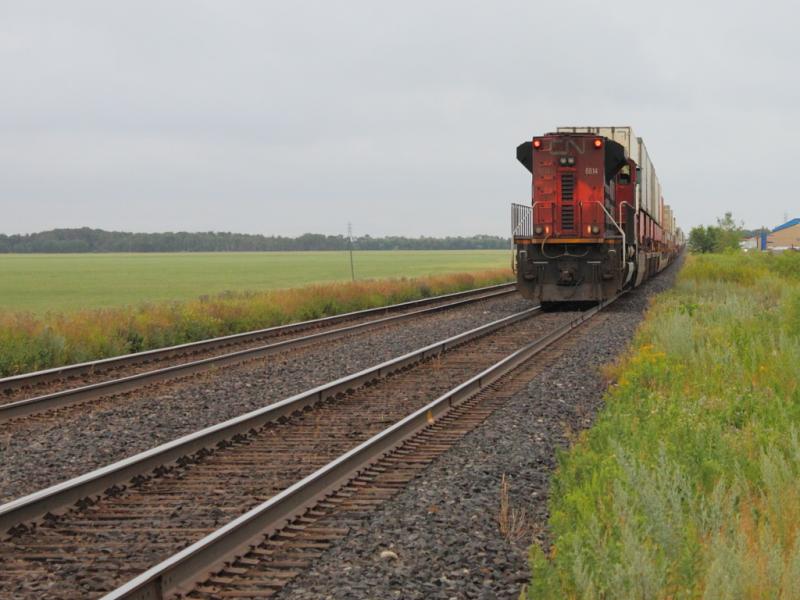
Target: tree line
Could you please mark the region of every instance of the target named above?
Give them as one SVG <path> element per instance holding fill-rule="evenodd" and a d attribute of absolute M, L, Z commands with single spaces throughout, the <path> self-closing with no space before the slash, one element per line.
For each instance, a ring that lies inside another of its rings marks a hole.
<path fill-rule="evenodd" d="M 693 227 L 689 235 L 688 244 L 691 251 L 697 253 L 722 252 L 726 250 L 738 250 L 740 242 L 747 237 L 751 237 L 756 233 L 744 229 L 743 223 L 737 223 L 733 218 L 731 212 L 726 212 L 723 218 L 717 218 L 717 225 L 701 226 Z"/>
<path fill-rule="evenodd" d="M 225 232 L 187 232 L 135 233 L 86 228 L 59 229 L 29 234 L 0 235 L 0 253 L 101 253 L 124 252 L 225 252 L 248 251 L 330 251 L 349 249 L 349 242 L 346 236 L 307 233 L 297 237 L 271 236 Z M 414 238 L 399 236 L 375 237 L 365 235 L 353 239 L 353 248 L 360 250 L 447 250 L 506 249 L 510 247 L 510 239 L 499 236 L 481 235 L 437 238 L 433 237 Z"/>

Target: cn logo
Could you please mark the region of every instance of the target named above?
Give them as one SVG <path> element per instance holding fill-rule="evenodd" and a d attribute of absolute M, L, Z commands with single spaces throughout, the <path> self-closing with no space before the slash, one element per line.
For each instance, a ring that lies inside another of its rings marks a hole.
<path fill-rule="evenodd" d="M 568 154 L 570 149 L 572 149 L 579 154 L 584 154 L 586 151 L 586 140 L 581 138 L 577 139 L 567 138 L 563 138 L 559 139 L 551 140 L 551 145 L 550 152 L 554 155 L 564 155 Z"/>

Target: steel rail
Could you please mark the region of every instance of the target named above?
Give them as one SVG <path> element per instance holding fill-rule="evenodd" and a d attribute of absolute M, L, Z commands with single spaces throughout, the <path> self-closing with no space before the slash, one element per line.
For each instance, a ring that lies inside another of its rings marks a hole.
<path fill-rule="evenodd" d="M 68 377 L 73 377 L 93 372 L 100 368 L 112 368 L 156 360 L 171 356 L 209 350 L 229 345 L 241 343 L 267 336 L 283 335 L 315 327 L 327 326 L 363 317 L 409 309 L 433 303 L 495 292 L 511 293 L 515 287 L 516 283 L 508 283 L 462 291 L 390 305 L 361 310 L 342 314 L 219 337 L 96 360 L 68 365 L 0 378 L 0 392 Z"/>
<path fill-rule="evenodd" d="M 512 293 L 515 288 L 497 290 L 431 307 L 391 316 L 264 345 L 160 368 L 136 374 L 20 400 L 0 405 L 0 424 L 10 420 L 81 402 L 87 401 L 113 394 L 119 394 L 147 385 L 177 378 L 259 357 L 264 357 L 315 341 L 335 339 L 360 331 L 379 327 L 387 324 L 405 321 L 483 300 L 490 299 Z"/>
<path fill-rule="evenodd" d="M 573 321 L 517 350 L 503 359 L 381 432 L 276 495 L 193 544 L 137 576 L 103 597 L 103 600 L 159 600 L 169 595 L 187 591 L 234 558 L 247 552 L 265 537 L 278 531 L 351 479 L 359 472 L 444 415 L 453 407 L 462 403 L 512 371 L 595 315 L 615 298 L 588 311 Z"/>
<path fill-rule="evenodd" d="M 533 307 L 448 338 L 350 375 L 311 389 L 272 404 L 184 436 L 88 473 L 9 502 L 0 506 L 0 532 L 5 532 L 18 525 L 64 509 L 82 500 L 102 493 L 113 486 L 126 483 L 136 476 L 146 474 L 157 468 L 194 454 L 262 426 L 268 422 L 289 416 L 313 405 L 349 391 L 408 367 L 425 359 L 533 316 L 541 309 Z"/>

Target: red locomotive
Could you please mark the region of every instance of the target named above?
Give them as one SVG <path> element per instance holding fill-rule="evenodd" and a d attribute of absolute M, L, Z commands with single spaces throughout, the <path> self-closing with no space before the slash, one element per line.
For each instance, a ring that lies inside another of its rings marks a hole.
<path fill-rule="evenodd" d="M 602 301 L 614 297 L 621 291 L 638 285 L 667 266 L 683 247 L 683 235 L 677 227 L 670 207 L 664 204 L 658 179 L 641 138 L 636 138 L 630 127 L 563 127 L 552 133 L 536 137 L 517 147 L 517 158 L 533 175 L 532 205 L 512 204 L 512 223 L 518 288 L 524 296 L 546 304 L 573 301 Z"/>

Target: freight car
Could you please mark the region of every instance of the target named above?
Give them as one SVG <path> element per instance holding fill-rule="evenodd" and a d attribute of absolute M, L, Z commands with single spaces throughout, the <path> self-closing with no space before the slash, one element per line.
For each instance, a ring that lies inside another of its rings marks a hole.
<path fill-rule="evenodd" d="M 642 139 L 636 137 L 630 127 L 561 127 L 555 132 L 536 137 L 517 146 L 517 158 L 532 175 L 532 204 L 512 204 L 512 230 L 518 288 L 525 297 L 539 301 L 544 305 L 566 302 L 597 302 L 609 299 L 626 289 L 634 287 L 665 268 L 683 248 L 684 239 L 670 207 L 664 204 L 660 184 Z"/>

